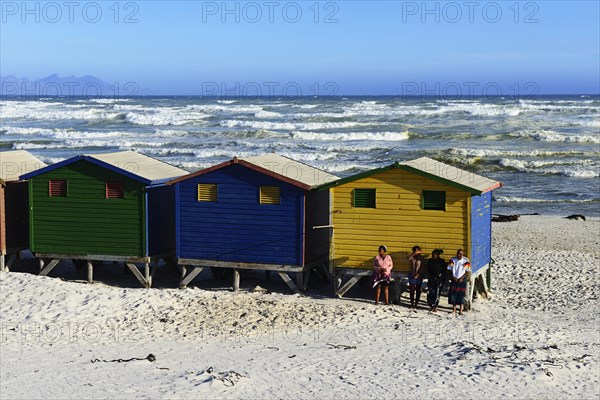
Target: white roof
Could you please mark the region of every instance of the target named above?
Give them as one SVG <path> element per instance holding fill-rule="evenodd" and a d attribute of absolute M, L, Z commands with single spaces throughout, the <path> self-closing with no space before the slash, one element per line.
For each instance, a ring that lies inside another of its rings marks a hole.
<path fill-rule="evenodd" d="M 15 151 L 10 151 L 0 152 L 0 180 L 5 182 L 18 181 L 20 176 L 44 167 L 47 165 L 30 153 L 24 150 L 17 150 Z"/>
<path fill-rule="evenodd" d="M 134 151 L 121 151 L 121 152 L 89 154 L 86 156 L 106 163 L 148 180 L 153 181 L 160 181 L 181 176 L 188 174 L 188 172 L 184 170 Z"/>
<path fill-rule="evenodd" d="M 268 170 L 273 173 L 277 174 L 311 187 L 314 187 L 335 181 L 339 179 L 338 177 L 311 166 L 277 154 L 272 153 L 264 155 L 248 157 L 239 159 Z"/>
<path fill-rule="evenodd" d="M 485 192 L 492 189 L 501 186 L 500 182 L 481 176 L 465 170 L 454 167 L 427 157 L 422 157 L 417 159 L 399 163 L 418 170 L 419 170 L 427 174 L 435 176 L 445 180 L 451 181 L 466 187 L 468 187 L 481 192 Z"/>

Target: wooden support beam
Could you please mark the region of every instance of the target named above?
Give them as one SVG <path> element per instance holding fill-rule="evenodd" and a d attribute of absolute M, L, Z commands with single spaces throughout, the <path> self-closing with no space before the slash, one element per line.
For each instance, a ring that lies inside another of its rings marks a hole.
<path fill-rule="evenodd" d="M 306 272 L 306 274 L 303 278 L 303 283 L 302 290 L 305 291 L 307 290 L 308 284 L 309 281 L 312 268 L 309 267 Z"/>
<path fill-rule="evenodd" d="M 151 284 L 150 279 L 150 265 L 147 261 L 145 264 L 144 262 L 144 278 L 145 280 L 144 287 L 148 288 L 150 285 Z"/>
<path fill-rule="evenodd" d="M 19 257 L 19 252 L 15 252 L 17 253 L 11 253 L 5 266 L 5 271 L 8 272 L 12 266 L 12 265 Z"/>
<path fill-rule="evenodd" d="M 238 269 L 234 269 L 233 274 L 233 291 L 235 292 L 239 291 L 240 281 L 240 274 Z"/>
<path fill-rule="evenodd" d="M 144 287 L 149 287 L 145 285 L 149 284 L 148 283 L 135 264 L 126 262 L 125 264 L 131 271 L 138 280 Z"/>
<path fill-rule="evenodd" d="M 87 282 L 90 284 L 94 283 L 93 282 L 93 264 L 91 260 L 88 260 L 87 263 Z"/>
<path fill-rule="evenodd" d="M 338 291 L 341 286 L 342 281 L 342 277 L 341 273 L 336 270 L 338 269 L 333 268 L 333 285 L 334 293 L 332 294 L 337 295 L 337 294 Z"/>
<path fill-rule="evenodd" d="M 280 276 L 289 287 L 296 293 L 300 293 L 300 291 L 298 287 L 294 283 L 291 279 L 286 272 L 279 271 L 278 273 Z"/>
<path fill-rule="evenodd" d="M 40 271 L 39 274 L 41 276 L 45 276 L 59 263 L 60 259 L 54 259 L 50 261 L 47 266 Z"/>
<path fill-rule="evenodd" d="M 154 281 L 154 279 L 156 272 L 158 268 L 158 265 L 161 259 L 157 258 L 153 261 L 151 268 L 150 275 L 150 284 L 149 286 L 151 287 Z"/>
<path fill-rule="evenodd" d="M 336 291 L 336 295 L 341 298 L 347 291 L 351 288 L 364 276 L 368 276 L 372 274 L 372 270 L 368 270 L 366 271 L 362 271 L 358 273 L 354 273 L 352 277 L 351 277 L 349 281 Z M 341 282 L 341 277 L 340 279 L 340 284 Z"/>
<path fill-rule="evenodd" d="M 186 269 L 184 267 L 183 269 L 184 273 L 183 271 L 182 279 L 180 282 L 180 288 L 184 288 L 200 273 L 203 269 L 203 267 L 193 267 L 189 274 L 186 277 L 185 274 Z"/>
<path fill-rule="evenodd" d="M 191 265 L 207 267 L 215 267 L 224 268 L 243 269 L 277 271 L 297 272 L 303 270 L 303 267 L 298 265 L 288 265 L 284 264 L 280 265 L 276 264 L 249 263 L 237 262 L 230 262 L 210 260 L 179 258 L 178 260 L 179 264 Z"/>
<path fill-rule="evenodd" d="M 8 270 L 5 263 L 5 256 L 4 254 L 0 254 L 0 271 L 3 272 L 7 272 Z"/>
<path fill-rule="evenodd" d="M 299 290 L 303 291 L 305 290 L 304 283 L 304 273 L 301 271 L 300 271 L 296 273 L 296 284 L 299 289 Z"/>
<path fill-rule="evenodd" d="M 464 304 L 464 309 L 467 311 L 472 309 L 472 304 L 474 296 L 474 290 L 475 278 L 471 275 L 467 284 L 466 299 L 467 300 L 465 306 Z"/>

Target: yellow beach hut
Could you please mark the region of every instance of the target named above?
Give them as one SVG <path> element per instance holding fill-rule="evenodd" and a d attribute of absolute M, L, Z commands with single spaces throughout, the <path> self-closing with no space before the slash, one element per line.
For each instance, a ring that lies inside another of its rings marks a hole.
<path fill-rule="evenodd" d="M 426 157 L 422 157 L 411 161 L 401 162 L 341 179 L 320 187 L 332 192 L 331 222 L 333 229 L 330 267 L 333 273 L 336 294 L 341 297 L 363 276 L 371 275 L 374 257 L 380 244 L 386 245 L 394 263 L 393 275 L 397 278 L 408 275 L 410 269 L 408 257 L 413 245 L 420 245 L 425 256 L 438 247 L 445 250 L 446 257 L 454 255 L 457 249 L 463 248 L 472 265 L 471 288 L 476 277 L 488 270 L 491 259 L 491 212 L 492 206 L 491 191 L 501 186 L 501 183 Z M 352 275 L 351 279 L 342 286 L 343 275 Z"/>

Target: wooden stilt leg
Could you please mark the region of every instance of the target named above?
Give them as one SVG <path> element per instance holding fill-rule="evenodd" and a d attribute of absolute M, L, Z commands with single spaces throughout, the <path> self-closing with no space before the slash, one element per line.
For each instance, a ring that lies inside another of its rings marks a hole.
<path fill-rule="evenodd" d="M 93 265 L 91 260 L 88 260 L 87 263 L 87 282 L 90 284 L 94 283 L 93 282 Z"/>
<path fill-rule="evenodd" d="M 148 282 L 148 287 L 151 287 L 153 283 L 157 268 L 158 268 L 159 259 L 155 259 L 152 264 L 150 268 L 150 274 Z"/>
<path fill-rule="evenodd" d="M 5 272 L 9 272 L 10 268 L 11 268 L 13 263 L 18 259 L 19 259 L 20 252 L 15 252 L 17 253 L 12 253 L 8 258 L 8 260 L 4 266 Z"/>
<path fill-rule="evenodd" d="M 467 301 L 465 305 L 464 304 L 464 309 L 468 311 L 472 309 L 472 304 L 474 296 L 474 288 L 475 278 L 471 277 L 468 282 L 467 291 L 466 295 Z"/>
<path fill-rule="evenodd" d="M 180 283 L 180 288 L 184 288 L 200 273 L 203 269 L 203 267 L 202 267 L 196 266 L 198 267 L 193 267 L 191 271 L 186 277 L 184 274 Z"/>
<path fill-rule="evenodd" d="M 341 297 L 360 280 L 363 276 L 367 276 L 371 274 L 371 271 L 365 271 L 363 272 L 357 273 L 356 275 L 352 276 L 350 280 L 340 288 L 338 290 L 335 294 L 339 297 Z"/>
<path fill-rule="evenodd" d="M 131 271 L 141 284 L 145 287 L 147 287 L 147 282 L 145 278 L 140 272 L 136 265 L 135 264 L 126 262 L 125 264 Z"/>
<path fill-rule="evenodd" d="M 296 284 L 294 284 L 294 283 L 287 274 L 286 272 L 281 272 L 277 271 L 280 276 L 292 290 L 296 293 L 300 293 L 300 291 Z"/>
<path fill-rule="evenodd" d="M 147 261 L 145 264 L 144 262 L 144 278 L 145 280 L 144 287 L 149 288 L 151 283 L 150 278 L 150 265 Z"/>
<path fill-rule="evenodd" d="M 0 256 L 0 271 L 2 272 L 6 272 L 7 270 L 6 266 L 5 265 L 5 255 L 3 254 L 1 255 Z"/>
<path fill-rule="evenodd" d="M 309 281 L 312 268 L 309 267 L 306 272 L 306 274 L 307 275 L 303 276 L 303 284 L 301 288 L 304 291 L 306 291 L 308 286 L 308 283 Z"/>
<path fill-rule="evenodd" d="M 304 276 L 302 271 L 296 273 L 296 284 L 300 291 L 304 290 Z"/>
<path fill-rule="evenodd" d="M 43 267 L 39 273 L 40 276 L 45 276 L 59 263 L 60 259 L 52 259 L 44 268 Z"/>
<path fill-rule="evenodd" d="M 337 295 L 337 293 L 342 283 L 342 276 L 338 270 L 334 268 L 333 273 L 333 279 L 334 295 Z"/>
<path fill-rule="evenodd" d="M 233 291 L 235 292 L 239 291 L 240 281 L 240 275 L 239 270 L 235 269 L 234 268 L 233 279 Z"/>

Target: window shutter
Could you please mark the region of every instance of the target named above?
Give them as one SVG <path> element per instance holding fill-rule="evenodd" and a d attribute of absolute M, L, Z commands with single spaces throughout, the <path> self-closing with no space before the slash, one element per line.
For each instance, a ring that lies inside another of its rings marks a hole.
<path fill-rule="evenodd" d="M 376 189 L 354 189 L 353 194 L 353 207 L 360 208 L 376 208 Z"/>
<path fill-rule="evenodd" d="M 444 210 L 445 212 L 446 206 L 446 191 L 422 191 L 422 208 L 426 210 Z"/>
<path fill-rule="evenodd" d="M 197 198 L 199 202 L 217 202 L 217 184 L 198 184 L 198 189 Z"/>
<path fill-rule="evenodd" d="M 67 197 L 67 181 L 65 180 L 49 180 L 49 196 L 52 197 Z"/>
<path fill-rule="evenodd" d="M 113 181 L 111 182 L 106 182 L 106 198 L 109 199 L 123 199 L 125 198 L 124 194 L 125 190 L 125 182 Z"/>
<path fill-rule="evenodd" d="M 280 204 L 280 187 L 264 186 L 260 186 L 260 204 L 272 204 L 276 205 Z"/>

